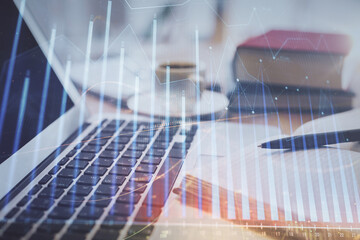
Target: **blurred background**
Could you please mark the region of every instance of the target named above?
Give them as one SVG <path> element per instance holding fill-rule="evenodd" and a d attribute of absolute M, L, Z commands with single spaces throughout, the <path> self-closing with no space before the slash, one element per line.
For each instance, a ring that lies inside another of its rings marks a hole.
<path fill-rule="evenodd" d="M 358 80 L 360 64 L 360 31 L 358 27 L 360 2 L 355 0 L 338 1 L 332 0 L 323 0 L 313 1 L 307 0 L 279 1 L 251 0 L 151 0 L 124 0 L 120 1 L 112 1 L 109 39 L 108 68 L 108 78 L 116 81 L 118 77 L 113 74 L 118 72 L 118 59 L 121 46 L 125 46 L 126 61 L 125 66 L 132 72 L 140 73 L 142 90 L 146 91 L 149 87 L 149 80 L 153 50 L 153 20 L 156 19 L 157 28 L 156 43 L 156 63 L 178 60 L 195 61 L 195 32 L 198 31 L 200 48 L 200 61 L 206 64 L 206 81 L 220 84 L 223 92 L 228 94 L 234 87 L 234 79 L 232 73 L 231 65 L 236 47 L 250 37 L 263 34 L 272 29 L 277 29 L 305 31 L 324 33 L 339 33 L 349 35 L 354 43 L 351 51 L 345 61 L 342 80 L 343 89 L 351 89 L 356 93 L 360 93 L 360 81 Z M 93 34 L 91 50 L 91 60 L 94 65 L 90 67 L 94 72 L 90 74 L 89 85 L 101 80 L 99 63 L 103 57 L 108 1 L 102 0 L 65 0 L 61 1 L 53 0 L 28 0 L 27 3 L 45 35 L 50 38 L 51 29 L 56 26 L 57 34 L 56 52 L 64 64 L 69 55 L 73 60 L 72 76 L 75 81 L 81 84 L 83 73 L 83 67 L 89 30 L 89 21 L 93 20 Z M 354 106 L 360 106 L 359 98 L 355 97 Z"/>

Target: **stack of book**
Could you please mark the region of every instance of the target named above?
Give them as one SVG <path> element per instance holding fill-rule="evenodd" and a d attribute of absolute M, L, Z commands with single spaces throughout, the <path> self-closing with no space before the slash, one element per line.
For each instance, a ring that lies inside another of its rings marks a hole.
<path fill-rule="evenodd" d="M 344 59 L 351 49 L 351 41 L 346 35 L 303 32 L 293 31 L 273 30 L 263 35 L 252 38 L 237 47 L 233 62 L 234 78 L 237 84 L 236 88 L 229 96 L 231 101 L 229 108 L 236 111 L 284 111 L 311 111 L 326 114 L 343 111 L 351 109 L 354 95 L 351 91 L 343 89 L 341 78 Z"/>

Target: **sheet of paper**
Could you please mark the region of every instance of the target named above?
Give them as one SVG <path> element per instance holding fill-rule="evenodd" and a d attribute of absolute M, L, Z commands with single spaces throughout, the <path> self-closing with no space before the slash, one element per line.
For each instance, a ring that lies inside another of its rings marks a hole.
<path fill-rule="evenodd" d="M 360 226 L 360 199 L 359 195 L 360 161 L 360 153 L 331 148 L 295 152 L 274 150 L 267 150 L 261 149 L 254 145 L 241 148 L 230 144 L 228 153 L 222 157 L 210 157 L 195 169 L 187 173 L 211 183 L 215 186 L 219 186 L 234 192 L 241 194 L 241 215 L 243 220 L 271 220 L 280 225 L 286 221 L 310 222 L 318 226 L 346 224 L 352 224 L 352 226 Z M 216 206 L 218 196 L 215 187 L 211 197 Z M 251 219 L 250 214 L 256 212 L 255 219 Z M 216 208 L 214 208 L 212 214 L 216 214 Z M 230 209 L 232 203 L 228 200 Z"/>
<path fill-rule="evenodd" d="M 356 129 L 360 129 L 360 121 L 357 120 L 360 119 L 360 109 L 355 109 L 348 111 L 328 116 L 311 121 L 304 124 L 295 131 L 293 135 L 299 135 L 315 133 L 328 132 L 342 131 Z M 360 143 L 354 142 L 356 143 L 345 143 L 334 145 L 332 147 L 359 152 L 360 152 Z"/>
<path fill-rule="evenodd" d="M 294 132 L 294 135 L 302 134 L 303 133 L 307 134 L 312 133 L 328 132 L 337 131 L 341 131 L 355 129 L 360 129 L 360 121 L 357 120 L 360 119 L 360 109 L 354 109 L 349 111 L 328 116 L 317 119 L 304 124 Z"/>

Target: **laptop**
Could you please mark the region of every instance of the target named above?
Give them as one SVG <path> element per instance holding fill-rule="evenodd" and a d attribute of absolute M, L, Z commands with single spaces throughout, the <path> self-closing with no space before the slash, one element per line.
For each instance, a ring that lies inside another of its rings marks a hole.
<path fill-rule="evenodd" d="M 169 198 L 174 195 L 171 191 L 174 185 L 179 185 L 181 181 L 179 175 L 188 152 L 198 138 L 199 124 L 166 123 L 162 120 L 153 120 L 133 114 L 109 115 L 91 117 L 84 105 L 82 99 L 70 80 L 71 58 L 63 68 L 53 50 L 56 43 L 56 28 L 52 29 L 48 32 L 42 32 L 39 28 L 24 0 L 1 2 L 0 61 L 1 66 L 0 85 L 1 97 L 0 126 L 0 209 L 0 239 L 121 239 L 127 237 L 144 239 L 151 237 L 154 226 Z M 189 161 L 188 166 L 192 166 L 196 160 L 195 154 Z M 145 231 L 140 230 L 147 226 Z"/>

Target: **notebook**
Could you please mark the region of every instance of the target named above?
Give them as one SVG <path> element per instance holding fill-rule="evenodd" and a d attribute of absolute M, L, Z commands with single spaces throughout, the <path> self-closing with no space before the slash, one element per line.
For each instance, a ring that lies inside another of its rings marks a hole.
<path fill-rule="evenodd" d="M 360 197 L 359 193 L 360 175 L 360 154 L 343 145 L 326 147 L 318 149 L 303 151 L 276 150 L 262 149 L 255 144 L 241 148 L 238 144 L 229 144 L 225 155 L 209 158 L 188 172 L 183 181 L 183 186 L 176 191 L 181 196 L 178 201 L 190 207 L 196 208 L 216 219 L 222 219 L 237 225 L 258 227 L 263 226 L 281 227 L 329 229 L 355 229 L 360 227 Z M 360 109 L 322 118 L 305 124 L 296 130 L 293 135 L 308 133 L 359 128 L 359 124 L 353 120 L 360 115 Z M 225 132 L 224 136 L 220 136 L 218 141 L 224 141 L 227 137 Z"/>

